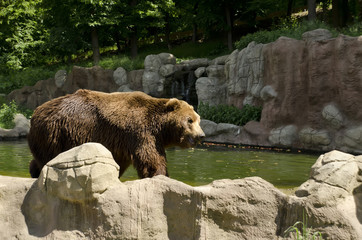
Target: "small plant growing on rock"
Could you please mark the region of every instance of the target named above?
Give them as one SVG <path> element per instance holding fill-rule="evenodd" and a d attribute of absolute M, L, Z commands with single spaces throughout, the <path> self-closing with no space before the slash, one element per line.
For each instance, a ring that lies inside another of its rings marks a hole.
<path fill-rule="evenodd" d="M 313 230 L 310 226 L 310 229 L 307 225 L 307 217 L 303 212 L 303 221 L 298 221 L 292 226 L 291 226 L 284 232 L 285 236 L 289 234 L 290 233 L 294 233 L 294 239 L 299 240 L 323 240 L 322 235 L 319 231 L 315 232 L 311 231 Z M 301 226 L 301 230 L 300 228 Z"/>
<path fill-rule="evenodd" d="M 216 123 L 228 123 L 241 126 L 245 125 L 248 122 L 253 120 L 260 121 L 262 108 L 254 106 L 249 105 L 245 105 L 242 109 L 238 109 L 237 107 L 225 105 L 210 106 L 209 104 L 201 102 L 198 107 L 198 112 L 202 119 L 210 120 Z"/>
<path fill-rule="evenodd" d="M 4 103 L 2 105 L 0 109 L 0 127 L 4 128 L 9 129 L 13 128 L 15 126 L 14 119 L 14 115 L 18 112 L 18 108 L 16 103 L 14 102 L 16 101 L 11 101 L 8 105 Z"/>
<path fill-rule="evenodd" d="M 23 114 L 27 119 L 31 118 L 33 111 L 24 107 L 20 106 L 18 106 L 14 100 L 9 103 L 10 104 L 3 103 L 0 108 L 0 128 L 11 129 L 15 127 L 14 118 L 15 114 L 19 113 Z"/>

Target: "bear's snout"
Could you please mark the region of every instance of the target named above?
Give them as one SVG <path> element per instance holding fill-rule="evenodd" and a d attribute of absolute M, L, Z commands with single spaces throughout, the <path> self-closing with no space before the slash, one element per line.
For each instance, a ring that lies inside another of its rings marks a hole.
<path fill-rule="evenodd" d="M 194 138 L 195 143 L 200 143 L 205 136 L 205 134 L 201 128 L 200 129 Z"/>
<path fill-rule="evenodd" d="M 196 141 L 196 142 L 200 142 L 205 136 L 205 134 L 200 125 L 198 123 L 197 126 L 194 128 L 196 129 L 194 137 Z"/>
<path fill-rule="evenodd" d="M 205 134 L 201 129 L 202 132 L 198 135 L 198 139 L 202 140 L 205 136 Z"/>

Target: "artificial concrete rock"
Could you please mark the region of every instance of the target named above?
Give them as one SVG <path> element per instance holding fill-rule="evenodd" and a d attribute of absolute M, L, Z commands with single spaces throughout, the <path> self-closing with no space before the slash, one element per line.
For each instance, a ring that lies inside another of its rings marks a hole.
<path fill-rule="evenodd" d="M 96 143 L 87 143 L 60 154 L 44 166 L 38 180 L 38 186 L 40 190 L 55 196 L 60 199 L 75 202 L 93 201 L 97 195 L 102 193 L 115 183 L 118 183 L 119 166 L 116 164 L 110 151 L 101 145 Z"/>
<path fill-rule="evenodd" d="M 272 129 L 270 133 L 269 140 L 273 146 L 281 146 L 285 147 L 292 146 L 292 145 L 294 141 L 297 137 L 297 127 L 294 125 L 286 125 L 288 126 L 284 126 L 274 129 Z"/>
<path fill-rule="evenodd" d="M 327 123 L 335 129 L 339 129 L 342 127 L 343 123 L 343 116 L 340 110 L 333 104 L 328 104 L 323 108 L 322 113 L 323 118 L 327 121 Z"/>
<path fill-rule="evenodd" d="M 116 83 L 118 84 L 116 85 L 122 86 L 128 83 L 127 77 L 127 73 L 125 69 L 121 67 L 118 67 L 113 73 L 113 78 Z"/>
<path fill-rule="evenodd" d="M 327 130 L 316 130 L 309 127 L 302 129 L 299 133 L 299 138 L 302 143 L 307 148 L 314 148 L 315 150 L 319 149 L 323 146 L 327 146 L 331 143 L 331 139 Z"/>
<path fill-rule="evenodd" d="M 20 114 L 15 114 L 14 119 L 15 127 L 12 129 L 6 129 L 0 128 L 0 140 L 12 140 L 26 137 L 29 132 L 30 128 L 30 120 L 25 117 L 24 115 Z"/>
<path fill-rule="evenodd" d="M 314 29 L 316 30 L 309 31 L 302 34 L 302 39 L 305 41 L 319 41 L 326 40 L 332 38 L 332 35 L 330 31 L 325 29 Z"/>
<path fill-rule="evenodd" d="M 42 177 L 36 180 L 0 176 L 0 236 L 4 239 L 155 239 L 288 239 L 292 236 L 285 236 L 284 231 L 298 221 L 308 216 L 308 226 L 321 233 L 324 239 L 362 239 L 361 210 L 362 194 L 361 179 L 362 157 L 334 151 L 321 155 L 314 166 L 310 179 L 297 190 L 295 195 L 289 196 L 276 189 L 273 185 L 258 177 L 252 177 L 234 180 L 217 180 L 205 186 L 192 187 L 176 180 L 163 176 L 121 183 L 116 176 L 117 167 L 109 152 L 101 144 L 91 143 L 70 150 L 54 159 L 43 171 Z"/>
<path fill-rule="evenodd" d="M 260 92 L 264 85 L 263 75 L 264 73 L 264 67 L 263 44 L 256 44 L 255 42 L 251 42 L 247 47 L 243 49 L 239 52 L 234 51 L 226 61 L 227 81 L 227 86 L 229 102 L 238 107 L 241 107 L 246 104 L 255 104 L 260 98 Z"/>
<path fill-rule="evenodd" d="M 202 77 L 204 74 L 206 70 L 206 68 L 204 67 L 200 67 L 196 69 L 194 73 L 195 73 L 195 77 L 198 78 Z"/>
<path fill-rule="evenodd" d="M 80 88 L 84 88 L 107 92 L 140 90 L 157 97 L 177 97 L 190 101 L 192 105 L 202 102 L 212 105 L 224 104 L 233 105 L 240 109 L 247 104 L 263 107 L 259 125 L 273 136 L 267 142 L 290 148 L 303 148 L 327 151 L 335 149 L 356 153 L 362 153 L 361 125 L 362 113 L 359 109 L 362 105 L 361 91 L 362 51 L 361 36 L 353 37 L 342 35 L 332 39 L 328 30 L 318 29 L 303 34 L 303 40 L 281 37 L 269 44 L 259 44 L 252 42 L 244 49 L 234 51 L 229 55 L 210 60 L 206 58 L 194 59 L 176 63 L 176 58 L 172 54 L 164 53 L 147 56 L 144 63 L 145 70 L 138 70 L 127 73 L 127 83 L 121 86 L 115 82 L 123 84 L 126 80 L 117 80 L 112 70 L 106 70 L 99 67 L 86 68 L 76 67 L 65 77 L 60 73 L 54 78 L 39 81 L 35 86 L 27 87 L 14 91 L 7 96 L 8 100 L 14 100 L 20 105 L 24 105 L 32 109 L 49 100 L 75 91 Z M 274 130 L 293 124 L 298 131 L 286 141 L 279 139 Z M 263 137 L 243 134 L 241 144 L 268 144 Z"/>
<path fill-rule="evenodd" d="M 204 77 L 200 77 L 196 82 L 196 90 L 198 97 L 199 104 L 201 102 L 209 104 L 211 106 L 223 104 L 225 104 L 226 96 L 226 86 L 225 82 L 222 81 L 217 78 Z"/>
<path fill-rule="evenodd" d="M 66 80 L 67 75 L 67 71 L 65 70 L 58 70 L 55 75 L 54 77 L 55 83 L 55 85 L 59 88 L 61 88 L 64 84 Z"/>

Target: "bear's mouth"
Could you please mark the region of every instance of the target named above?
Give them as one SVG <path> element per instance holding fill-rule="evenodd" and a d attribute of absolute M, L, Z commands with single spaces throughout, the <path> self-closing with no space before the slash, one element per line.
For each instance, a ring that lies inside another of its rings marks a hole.
<path fill-rule="evenodd" d="M 195 146 L 196 144 L 196 143 L 195 139 L 190 136 L 188 138 L 188 142 L 190 146 Z"/>
<path fill-rule="evenodd" d="M 187 137 L 187 142 L 190 147 L 191 147 L 195 146 L 201 142 L 201 138 L 199 137 L 195 137 L 197 138 L 190 136 Z"/>

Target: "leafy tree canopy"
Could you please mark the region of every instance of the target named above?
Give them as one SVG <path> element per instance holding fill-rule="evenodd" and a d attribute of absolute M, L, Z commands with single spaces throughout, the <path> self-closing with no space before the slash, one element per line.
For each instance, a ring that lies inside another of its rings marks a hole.
<path fill-rule="evenodd" d="M 342 26 L 351 21 L 362 18 L 362 4 L 360 0 L 322 0 L 316 1 L 294 0 L 160 0 L 63 0 L 0 0 L 0 72 L 5 73 L 34 65 L 46 64 L 62 61 L 71 61 L 75 55 L 86 55 L 88 51 L 99 52 L 101 47 L 117 45 L 118 51 L 132 49 L 135 55 L 140 40 L 144 42 L 166 41 L 171 49 L 171 33 L 179 32 L 192 31 L 194 42 L 198 39 L 197 32 L 201 30 L 204 38 L 210 36 L 228 36 L 228 48 L 232 47 L 232 36 L 235 32 L 234 26 L 241 23 L 249 25 L 248 31 L 257 31 L 259 19 L 285 16 L 290 14 L 296 9 L 307 8 L 306 4 L 311 2 L 321 6 L 325 12 L 333 6 L 328 16 L 323 13 L 323 20 L 328 20 L 338 26 Z M 269 25 L 273 20 L 269 20 Z"/>

